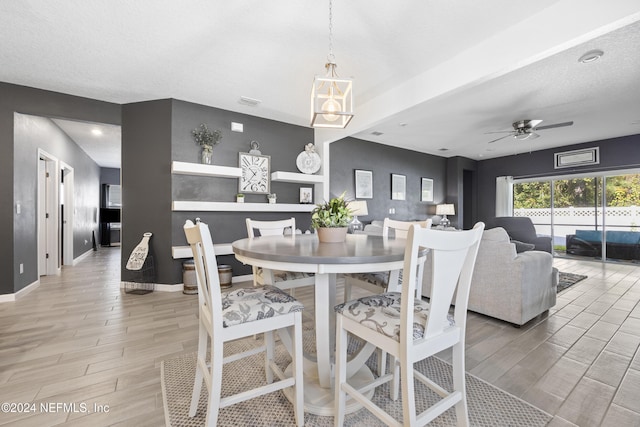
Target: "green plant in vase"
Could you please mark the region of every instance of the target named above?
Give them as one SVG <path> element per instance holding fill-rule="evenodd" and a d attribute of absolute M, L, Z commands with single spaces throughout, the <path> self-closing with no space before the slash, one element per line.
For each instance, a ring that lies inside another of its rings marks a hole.
<path fill-rule="evenodd" d="M 316 205 L 312 212 L 311 225 L 316 231 L 321 242 L 341 242 L 345 240 L 349 222 L 352 220 L 352 212 L 348 206 L 349 201 L 345 199 L 345 191 L 340 196 L 331 199 L 327 202 Z"/>
<path fill-rule="evenodd" d="M 221 142 L 222 135 L 221 131 L 217 129 L 212 131 L 208 128 L 206 124 L 200 124 L 199 128 L 192 130 L 193 137 L 196 143 L 202 147 L 201 160 L 203 164 L 212 164 L 212 155 L 213 147 L 217 145 Z"/>

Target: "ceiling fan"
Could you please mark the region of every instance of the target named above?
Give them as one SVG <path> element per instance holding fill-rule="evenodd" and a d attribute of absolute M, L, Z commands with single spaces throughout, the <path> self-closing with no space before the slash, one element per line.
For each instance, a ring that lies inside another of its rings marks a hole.
<path fill-rule="evenodd" d="M 498 133 L 507 133 L 509 134 L 488 142 L 493 143 L 508 137 L 511 136 L 519 140 L 534 139 L 539 137 L 536 131 L 573 125 L 573 121 L 559 123 L 543 126 L 538 126 L 544 120 L 521 120 L 513 123 L 512 125 L 514 130 L 504 131 L 487 132 L 487 134 Z"/>

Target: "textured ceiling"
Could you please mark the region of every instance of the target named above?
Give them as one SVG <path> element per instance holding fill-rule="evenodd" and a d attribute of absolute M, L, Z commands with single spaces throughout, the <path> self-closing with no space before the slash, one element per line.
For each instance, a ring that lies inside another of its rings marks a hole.
<path fill-rule="evenodd" d="M 354 77 L 356 117 L 345 131 L 316 131 L 317 143 L 351 136 L 442 156 L 494 157 L 594 140 L 640 133 L 640 3 L 636 0 L 595 1 L 559 0 L 486 0 L 392 2 L 379 0 L 335 0 L 333 7 L 334 52 L 340 75 Z M 0 2 L 0 81 L 46 89 L 118 103 L 173 98 L 305 126 L 309 125 L 309 94 L 313 75 L 322 73 L 328 50 L 328 1 L 311 0 L 234 1 L 82 0 Z M 489 145 L 494 136 L 485 133 L 509 128 L 512 122 L 522 119 L 543 119 L 543 125 L 573 120 L 574 126 L 540 131 L 541 138 L 517 142 L 510 137 Z M 576 61 L 585 51 L 597 48 L 606 52 L 602 59 L 588 65 Z M 241 95 L 262 101 L 256 108 L 238 103 Z"/>

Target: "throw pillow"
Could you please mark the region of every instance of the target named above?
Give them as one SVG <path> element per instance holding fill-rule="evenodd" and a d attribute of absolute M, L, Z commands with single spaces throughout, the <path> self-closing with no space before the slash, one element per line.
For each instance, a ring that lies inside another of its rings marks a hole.
<path fill-rule="evenodd" d="M 511 243 L 514 243 L 516 247 L 516 252 L 519 253 L 532 250 L 536 248 L 534 244 L 526 243 L 511 239 Z"/>

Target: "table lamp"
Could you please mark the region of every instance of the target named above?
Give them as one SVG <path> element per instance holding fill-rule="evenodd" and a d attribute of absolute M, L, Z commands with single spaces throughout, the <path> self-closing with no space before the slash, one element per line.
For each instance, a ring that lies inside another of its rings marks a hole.
<path fill-rule="evenodd" d="M 363 224 L 358 219 L 358 215 L 368 215 L 368 211 L 367 204 L 365 200 L 355 200 L 348 203 L 348 207 L 351 211 L 353 218 L 349 224 L 348 229 L 349 233 L 353 234 L 357 231 L 363 231 Z"/>
<path fill-rule="evenodd" d="M 453 204 L 441 204 L 436 206 L 436 215 L 442 215 L 439 225 L 445 228 L 450 227 L 450 221 L 447 217 L 447 215 L 455 215 L 455 209 Z"/>

